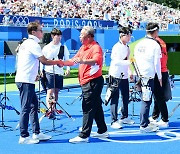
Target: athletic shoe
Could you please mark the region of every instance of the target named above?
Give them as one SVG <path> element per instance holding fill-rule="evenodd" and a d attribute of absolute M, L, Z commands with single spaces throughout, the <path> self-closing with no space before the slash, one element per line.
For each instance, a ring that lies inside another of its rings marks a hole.
<path fill-rule="evenodd" d="M 116 129 L 121 129 L 122 127 L 122 123 L 118 121 L 115 121 L 117 122 L 113 122 L 111 125 L 111 128 Z"/>
<path fill-rule="evenodd" d="M 157 123 L 157 119 L 152 119 L 154 118 L 150 117 L 149 118 L 150 123 L 155 124 Z"/>
<path fill-rule="evenodd" d="M 32 136 L 33 139 L 38 140 L 42 140 L 40 141 L 47 140 L 48 140 L 52 138 L 52 136 L 41 133 L 37 134 L 34 133 Z"/>
<path fill-rule="evenodd" d="M 81 132 L 82 131 L 82 127 L 79 127 L 79 131 Z"/>
<path fill-rule="evenodd" d="M 109 133 L 107 131 L 101 134 L 97 133 L 92 134 L 91 137 L 98 138 L 108 138 L 109 137 Z"/>
<path fill-rule="evenodd" d="M 133 120 L 126 118 L 122 119 L 119 120 L 119 121 L 124 124 L 126 124 L 133 125 L 135 122 Z"/>
<path fill-rule="evenodd" d="M 21 137 L 20 135 L 19 142 L 17 143 L 22 144 L 35 144 L 39 143 L 39 140 L 38 139 L 34 139 L 30 137 Z"/>
<path fill-rule="evenodd" d="M 78 136 L 69 140 L 70 143 L 85 143 L 89 142 L 89 138 L 88 137 L 86 138 L 82 138 Z"/>
<path fill-rule="evenodd" d="M 155 132 L 159 130 L 159 127 L 155 126 L 157 125 L 150 124 L 146 127 L 141 127 L 140 125 L 140 132 L 143 133 L 148 133 Z"/>
<path fill-rule="evenodd" d="M 162 119 L 158 122 L 157 121 L 157 125 L 160 127 L 158 128 L 165 128 L 169 127 L 169 123 L 168 122 L 164 122 Z"/>
<path fill-rule="evenodd" d="M 157 127 L 158 127 L 157 123 L 149 123 L 148 125 L 150 126 Z"/>

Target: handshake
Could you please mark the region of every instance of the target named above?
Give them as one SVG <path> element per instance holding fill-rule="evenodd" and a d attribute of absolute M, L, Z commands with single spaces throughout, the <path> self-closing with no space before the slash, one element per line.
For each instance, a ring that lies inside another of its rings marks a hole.
<path fill-rule="evenodd" d="M 62 60 L 58 60 L 58 62 L 57 66 L 59 67 L 63 67 L 64 66 L 64 62 Z"/>
<path fill-rule="evenodd" d="M 56 61 L 56 65 L 60 67 L 67 66 L 73 66 L 75 64 L 80 63 L 80 64 L 84 62 L 83 60 L 79 58 L 74 58 L 76 59 L 71 59 L 64 61 L 60 59 Z"/>

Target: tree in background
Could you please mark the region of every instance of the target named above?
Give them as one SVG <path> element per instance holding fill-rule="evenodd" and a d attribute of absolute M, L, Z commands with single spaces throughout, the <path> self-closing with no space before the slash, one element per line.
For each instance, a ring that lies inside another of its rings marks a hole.
<path fill-rule="evenodd" d="M 150 0 L 150 1 L 160 4 L 162 4 L 171 8 L 180 9 L 180 0 Z"/>

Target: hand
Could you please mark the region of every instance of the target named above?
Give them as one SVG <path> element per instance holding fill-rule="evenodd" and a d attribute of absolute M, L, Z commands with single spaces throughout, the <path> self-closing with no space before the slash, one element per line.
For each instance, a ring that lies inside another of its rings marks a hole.
<path fill-rule="evenodd" d="M 39 73 L 39 75 L 40 77 L 44 77 L 44 75 L 42 71 Z"/>
<path fill-rule="evenodd" d="M 74 61 L 74 63 L 78 64 L 77 63 L 81 64 L 85 63 L 84 62 L 82 58 L 75 58 Z"/>
<path fill-rule="evenodd" d="M 63 75 L 68 76 L 70 75 L 70 70 L 66 70 L 65 74 Z"/>
<path fill-rule="evenodd" d="M 37 75 L 35 81 L 39 81 L 40 79 L 40 75 Z"/>
<path fill-rule="evenodd" d="M 64 62 L 61 60 L 59 60 L 57 66 L 62 67 L 64 66 Z"/>
<path fill-rule="evenodd" d="M 131 64 L 132 63 L 136 61 L 134 57 L 133 57 L 131 58 L 130 59 Z"/>
<path fill-rule="evenodd" d="M 130 82 L 134 82 L 134 77 L 131 73 L 130 78 Z"/>
<path fill-rule="evenodd" d="M 159 79 L 160 86 L 162 87 L 162 79 Z"/>

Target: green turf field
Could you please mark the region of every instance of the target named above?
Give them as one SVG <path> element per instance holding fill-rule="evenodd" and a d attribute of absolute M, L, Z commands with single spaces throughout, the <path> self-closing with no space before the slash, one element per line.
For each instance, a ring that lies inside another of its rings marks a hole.
<path fill-rule="evenodd" d="M 4 79 L 4 75 L 2 73 L 0 76 L 0 92 L 4 92 L 5 87 L 7 91 L 16 91 L 17 89 L 17 88 L 14 81 L 15 79 L 15 74 L 12 74 L 11 77 L 8 73 L 6 76 L 6 88 L 4 84 L 5 83 Z M 69 77 L 65 77 L 64 80 L 64 86 L 69 85 L 77 84 L 79 83 L 78 80 L 78 69 L 71 69 L 71 73 Z M 109 74 L 108 73 L 108 68 L 110 67 L 103 67 L 103 75 Z M 38 82 L 36 82 L 36 86 L 38 87 Z"/>

